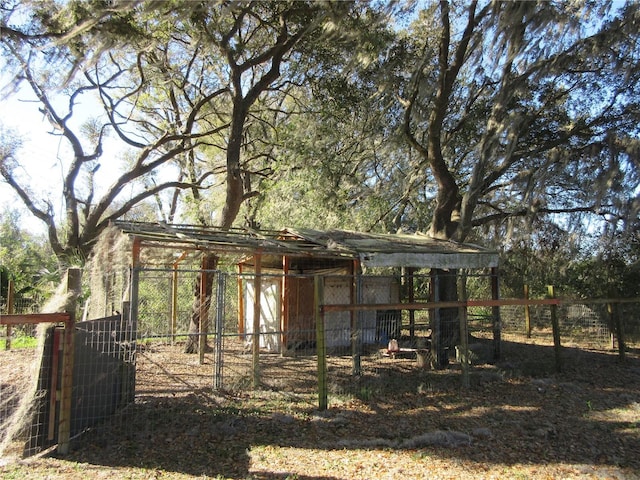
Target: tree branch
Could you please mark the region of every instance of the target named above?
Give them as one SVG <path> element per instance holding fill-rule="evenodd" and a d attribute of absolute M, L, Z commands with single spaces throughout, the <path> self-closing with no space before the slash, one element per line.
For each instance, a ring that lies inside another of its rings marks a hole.
<path fill-rule="evenodd" d="M 30 194 L 17 183 L 12 173 L 3 162 L 0 165 L 0 173 L 6 181 L 16 193 L 30 212 L 37 218 L 41 220 L 47 227 L 47 235 L 53 251 L 56 255 L 60 255 L 65 251 L 59 239 L 57 232 L 51 205 L 49 204 L 46 212 L 35 205 Z"/>
<path fill-rule="evenodd" d="M 202 187 L 202 184 L 208 177 L 214 174 L 211 172 L 206 172 L 195 182 L 190 182 L 174 181 L 162 183 L 137 194 L 132 197 L 121 206 L 109 215 L 104 217 L 94 228 L 98 231 L 102 231 L 111 221 L 119 218 L 123 215 L 128 212 L 136 205 L 148 198 L 170 188 L 183 189 L 181 190 L 195 188 L 202 189 L 208 187 Z M 89 238 L 93 238 L 93 236 L 89 234 Z"/>
<path fill-rule="evenodd" d="M 583 213 L 592 213 L 602 215 L 610 213 L 601 209 L 603 207 L 595 204 L 591 206 L 566 208 L 559 208 L 555 209 L 543 207 L 533 209 L 529 208 L 524 208 L 519 210 L 508 212 L 501 212 L 474 219 L 472 222 L 473 227 L 485 225 L 492 222 L 508 219 L 508 218 L 525 217 L 534 214 L 560 214 Z"/>

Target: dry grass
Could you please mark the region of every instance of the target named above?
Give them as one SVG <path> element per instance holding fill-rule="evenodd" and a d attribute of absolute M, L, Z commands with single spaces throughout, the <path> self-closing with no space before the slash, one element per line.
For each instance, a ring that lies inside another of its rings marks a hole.
<path fill-rule="evenodd" d="M 194 356 L 184 356 L 178 347 L 159 346 L 141 353 L 138 364 L 138 394 L 136 403 L 106 425 L 77 438 L 68 457 L 47 456 L 0 465 L 0 478 L 75 479 L 95 478 L 168 479 L 206 478 L 269 479 L 501 478 L 526 479 L 569 478 L 640 478 L 640 350 L 629 350 L 626 363 L 620 365 L 614 352 L 565 348 L 563 373 L 555 374 L 551 347 L 547 345 L 504 342 L 504 360 L 499 364 L 473 368 L 470 389 L 461 389 L 458 365 L 439 371 L 420 370 L 413 359 L 364 358 L 362 378 L 350 377 L 348 357 L 332 363 L 330 405 L 328 412 L 317 412 L 315 393 L 294 385 L 306 385 L 313 376 L 314 360 L 272 358 L 273 365 L 264 364 L 265 385 L 293 385 L 286 391 L 211 392 L 211 360 L 201 367 Z M 247 378 L 246 357 L 238 356 L 238 363 L 228 362 L 225 372 Z M 274 375 L 276 371 L 286 372 L 286 378 Z"/>

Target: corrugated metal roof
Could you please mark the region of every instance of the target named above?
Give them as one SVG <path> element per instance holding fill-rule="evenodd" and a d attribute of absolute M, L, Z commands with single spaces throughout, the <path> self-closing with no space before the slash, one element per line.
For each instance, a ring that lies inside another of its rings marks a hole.
<path fill-rule="evenodd" d="M 359 259 L 364 266 L 379 267 L 454 268 L 475 268 L 494 267 L 498 265 L 498 252 L 473 245 L 433 239 L 424 235 L 366 233 L 335 229 L 326 231 L 288 228 L 280 231 L 269 230 L 227 229 L 189 225 L 117 221 L 113 224 L 124 233 L 140 239 L 144 244 L 156 247 L 250 254 L 259 253 L 286 256 L 317 257 L 343 259 Z"/>
<path fill-rule="evenodd" d="M 450 268 L 474 268 L 497 267 L 499 258 L 497 251 L 487 249 L 476 245 L 436 239 L 420 234 L 386 234 L 357 232 L 342 230 L 321 231 L 309 229 L 286 229 L 291 233 L 335 251 L 348 252 L 359 258 L 364 266 L 381 267 Z"/>

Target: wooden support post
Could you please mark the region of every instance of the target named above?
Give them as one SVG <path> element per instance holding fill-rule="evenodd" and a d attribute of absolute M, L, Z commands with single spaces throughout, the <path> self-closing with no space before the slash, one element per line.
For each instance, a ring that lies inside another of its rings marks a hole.
<path fill-rule="evenodd" d="M 362 329 L 362 311 L 350 311 L 350 330 L 352 361 L 352 376 L 359 376 L 361 372 Z M 354 262 L 352 265 L 352 278 L 350 295 L 352 304 L 362 305 L 362 278 L 359 274 Z"/>
<path fill-rule="evenodd" d="M 556 304 L 550 305 L 550 310 L 554 344 L 555 362 L 555 369 L 559 374 L 562 370 L 562 357 L 561 344 L 557 306 Z M 548 291 L 548 297 L 552 299 L 555 298 L 554 286 L 550 285 L 547 287 Z"/>
<path fill-rule="evenodd" d="M 179 271 L 178 273 L 179 264 L 187 257 L 188 253 L 186 249 L 174 262 L 172 266 L 171 301 L 171 343 L 175 345 L 175 338 L 177 331 L 177 320 L 179 307 L 178 304 L 178 291 Z"/>
<path fill-rule="evenodd" d="M 12 315 L 14 312 L 14 284 L 13 280 L 9 280 L 8 285 L 7 310 L 7 314 Z M 11 338 L 13 329 L 11 324 L 7 324 L 6 329 L 5 349 L 10 351 L 11 347 Z"/>
<path fill-rule="evenodd" d="M 253 375 L 252 384 L 254 389 L 258 388 L 260 384 L 259 352 L 260 346 L 260 323 L 261 307 L 260 303 L 261 297 L 261 254 L 257 253 L 254 256 L 254 279 L 253 328 L 252 359 L 252 369 Z"/>
<path fill-rule="evenodd" d="M 58 429 L 58 441 L 57 452 L 62 455 L 68 454 L 70 445 L 72 394 L 73 386 L 74 352 L 75 324 L 75 300 L 79 296 L 81 289 L 81 270 L 76 268 L 70 268 L 67 272 L 67 293 L 71 292 L 74 300 L 68 307 L 67 312 L 70 318 L 65 323 L 63 342 L 62 367 L 60 411 Z"/>
<path fill-rule="evenodd" d="M 414 278 L 415 268 L 407 268 L 406 271 L 407 278 L 408 300 L 409 303 L 415 303 L 415 289 Z M 409 312 L 409 327 L 410 339 L 413 341 L 415 337 L 415 310 L 411 309 Z"/>
<path fill-rule="evenodd" d="M 175 337 L 177 328 L 178 306 L 178 264 L 174 263 L 172 272 L 171 295 L 171 344 L 175 344 Z"/>
<path fill-rule="evenodd" d="M 244 282 L 242 275 L 243 275 L 243 269 L 241 264 L 236 265 L 238 269 L 237 282 L 238 310 L 238 327 L 239 339 L 246 342 L 245 311 L 244 286 L 243 282 Z"/>
<path fill-rule="evenodd" d="M 500 307 L 496 305 L 492 307 L 493 327 L 493 360 L 498 361 L 501 357 L 501 324 Z M 497 267 L 493 267 L 491 270 L 491 285 L 492 299 L 497 301 L 500 297 L 499 288 L 499 272 Z"/>
<path fill-rule="evenodd" d="M 136 237 L 133 242 L 132 255 L 132 263 L 130 273 L 130 283 L 129 310 L 129 314 L 127 318 L 128 323 L 127 328 L 128 336 L 127 340 L 135 352 L 137 337 L 137 326 L 139 307 L 139 293 L 141 241 Z M 123 304 L 123 309 L 125 305 Z"/>
<path fill-rule="evenodd" d="M 467 306 L 459 306 L 459 313 L 460 345 L 460 361 L 462 372 L 462 388 L 466 389 L 470 387 L 470 377 L 469 379 L 470 361 L 468 343 Z M 458 277 L 459 282 L 458 291 L 460 296 L 459 300 L 465 303 L 467 299 L 466 278 L 466 272 Z"/>
<path fill-rule="evenodd" d="M 58 400 L 58 381 L 59 367 L 60 351 L 62 347 L 60 340 L 61 335 L 64 331 L 61 327 L 54 327 L 53 332 L 52 364 L 51 369 L 50 397 L 49 400 L 49 421 L 47 438 L 50 442 L 55 439 L 55 429 L 56 425 L 55 421 L 56 417 L 55 413 Z"/>
<path fill-rule="evenodd" d="M 524 305 L 525 321 L 525 330 L 527 338 L 531 338 L 531 325 L 530 310 L 530 306 L 528 303 Z M 525 284 L 523 288 L 524 288 L 524 299 L 529 301 L 529 285 Z"/>
<path fill-rule="evenodd" d="M 314 309 L 316 329 L 317 368 L 318 382 L 318 407 L 320 411 L 326 410 L 328 406 L 327 372 L 324 315 L 322 311 L 322 307 L 324 296 L 324 278 L 316 275 L 314 278 Z"/>
<path fill-rule="evenodd" d="M 208 314 L 208 305 L 206 305 L 207 299 L 207 285 L 209 272 L 206 269 L 208 268 L 207 255 L 203 254 L 202 259 L 200 276 L 199 305 L 199 310 L 198 317 L 199 323 L 198 330 L 199 334 L 198 341 L 199 365 L 203 365 L 205 361 L 206 338 L 205 327 L 207 327 L 206 323 Z"/>
<path fill-rule="evenodd" d="M 123 397 L 127 403 L 132 403 L 135 398 L 136 377 L 135 364 L 135 358 L 137 346 L 137 327 L 139 307 L 140 260 L 142 244 L 140 239 L 136 237 L 133 241 L 132 252 L 132 262 L 130 270 L 130 287 L 129 300 L 122 303 L 123 312 L 122 321 L 126 334 L 127 350 L 130 356 L 127 360 L 131 363 L 126 364 L 127 374 L 127 381 L 126 392 L 123 392 Z"/>
<path fill-rule="evenodd" d="M 620 312 L 619 304 L 611 302 L 607 304 L 608 311 L 610 318 L 610 322 L 611 328 L 617 338 L 618 342 L 618 346 L 619 360 L 624 363 L 625 359 L 625 352 L 626 348 L 624 334 L 623 322 L 621 317 Z"/>
<path fill-rule="evenodd" d="M 441 339 L 440 307 L 433 308 L 433 316 L 431 324 L 431 350 L 433 367 L 438 369 L 441 365 L 440 360 L 442 355 L 440 351 Z M 430 287 L 431 293 L 431 301 L 436 303 L 440 301 L 440 277 L 432 268 L 431 273 L 431 283 Z"/>
<path fill-rule="evenodd" d="M 223 358 L 223 340 L 224 328 L 225 306 L 226 276 L 218 273 L 217 278 L 216 301 L 216 308 L 215 345 L 216 345 L 214 358 L 215 362 L 215 368 L 213 385 L 214 389 L 222 389 L 222 376 L 223 372 L 222 368 Z"/>
<path fill-rule="evenodd" d="M 125 300 L 122 304 L 121 324 L 120 328 L 124 335 L 123 339 L 126 343 L 128 347 L 120 351 L 121 370 L 122 372 L 120 405 L 124 406 L 134 402 L 135 398 L 135 359 L 136 349 L 134 341 L 136 337 L 136 333 L 133 328 L 130 317 L 131 313 L 131 302 Z"/>
<path fill-rule="evenodd" d="M 280 335 L 281 355 L 285 352 L 288 347 L 289 341 L 288 333 L 289 327 L 289 321 L 290 313 L 289 302 L 291 279 L 289 275 L 290 267 L 290 257 L 285 255 L 284 254 L 282 261 L 283 274 L 281 282 L 281 294 L 280 298 L 281 304 Z"/>

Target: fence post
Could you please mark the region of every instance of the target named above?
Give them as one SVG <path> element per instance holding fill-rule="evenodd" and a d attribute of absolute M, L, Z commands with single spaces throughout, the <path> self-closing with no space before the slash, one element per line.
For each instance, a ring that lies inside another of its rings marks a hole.
<path fill-rule="evenodd" d="M 135 344 L 137 341 L 137 333 L 139 306 L 139 292 L 141 268 L 140 265 L 141 243 L 140 238 L 135 238 L 133 242 L 132 253 L 132 261 L 129 273 L 130 277 L 129 292 L 129 312 L 127 320 L 127 328 L 128 336 L 127 340 L 134 346 L 134 353 L 135 351 Z"/>
<path fill-rule="evenodd" d="M 409 303 L 415 303 L 415 281 L 414 277 L 415 269 L 407 266 L 406 271 L 407 280 L 408 300 Z M 415 337 L 415 310 L 411 309 L 409 312 L 409 328 L 410 338 L 412 342 Z"/>
<path fill-rule="evenodd" d="M 322 311 L 322 307 L 324 296 L 324 281 L 323 277 L 316 275 L 314 278 L 314 309 L 316 328 L 316 338 L 318 381 L 318 409 L 322 411 L 327 410 L 328 404 L 327 373 L 326 358 L 325 330 L 324 325 L 324 315 Z"/>
<path fill-rule="evenodd" d="M 551 303 L 550 308 L 551 319 L 553 335 L 554 346 L 555 362 L 555 366 L 556 372 L 560 373 L 562 370 L 561 341 L 560 336 L 558 316 L 557 309 L 557 305 Z M 555 298 L 555 293 L 553 284 L 547 287 L 548 291 L 548 297 L 552 299 Z"/>
<path fill-rule="evenodd" d="M 621 318 L 619 304 L 611 302 L 607 304 L 608 311 L 610 318 L 610 324 L 614 330 L 617 337 L 618 343 L 619 360 L 622 362 L 625 360 L 625 351 L 626 347 L 625 343 L 624 334 L 623 323 Z"/>
<path fill-rule="evenodd" d="M 175 337 L 177 329 L 178 305 L 178 265 L 176 261 L 173 266 L 171 280 L 171 344 L 174 345 L 175 343 Z"/>
<path fill-rule="evenodd" d="M 214 389 L 221 389 L 223 385 L 222 379 L 223 343 L 225 309 L 226 277 L 222 272 L 218 272 L 217 275 L 218 280 L 217 285 L 216 317 L 215 358 Z"/>
<path fill-rule="evenodd" d="M 527 302 L 524 306 L 525 320 L 525 326 L 526 334 L 527 338 L 531 338 L 531 323 L 530 310 L 530 306 Z M 529 285 L 525 284 L 523 288 L 524 290 L 524 299 L 529 301 Z"/>
<path fill-rule="evenodd" d="M 62 372 L 60 410 L 58 430 L 58 440 L 57 453 L 65 456 L 69 451 L 73 381 L 74 355 L 75 320 L 76 300 L 81 290 L 81 270 L 77 268 L 71 268 L 67 270 L 67 294 L 71 294 L 73 301 L 68 303 L 67 308 L 69 319 L 65 324 L 63 342 Z"/>
<path fill-rule="evenodd" d="M 501 324 L 500 307 L 497 306 L 492 307 L 493 327 L 493 359 L 496 361 L 501 358 Z M 499 300 L 500 296 L 499 281 L 499 271 L 497 267 L 491 267 L 491 284 L 492 300 Z"/>
<path fill-rule="evenodd" d="M 14 312 L 14 284 L 13 280 L 9 280 L 8 286 L 7 309 L 7 314 L 12 315 Z M 5 350 L 11 350 L 11 345 L 12 325 L 7 324 L 6 329 Z"/>
<path fill-rule="evenodd" d="M 352 361 L 352 376 L 359 376 L 361 373 L 361 361 L 362 339 L 362 311 L 358 310 L 359 311 L 350 311 L 351 325 L 350 329 Z M 362 275 L 355 275 L 354 281 L 351 287 L 355 289 L 355 304 L 362 304 Z"/>
<path fill-rule="evenodd" d="M 440 350 L 441 342 L 441 328 L 440 307 L 433 308 L 433 313 L 431 325 L 432 329 L 431 342 L 431 346 L 432 368 L 436 369 L 441 367 L 441 354 Z M 431 281 L 430 283 L 431 297 L 432 301 L 436 303 L 440 302 L 440 276 L 436 274 L 432 268 L 431 270 L 430 277 Z"/>
<path fill-rule="evenodd" d="M 253 378 L 252 379 L 252 385 L 254 389 L 258 389 L 260 382 L 259 356 L 260 342 L 260 323 L 261 307 L 260 303 L 261 297 L 261 262 L 262 258 L 260 254 L 256 253 L 254 256 L 254 282 L 253 323 L 252 363 Z"/>
<path fill-rule="evenodd" d="M 122 349 L 120 353 L 122 378 L 121 376 L 121 393 L 120 404 L 123 406 L 133 402 L 135 398 L 135 345 L 133 345 L 134 336 L 133 334 L 130 316 L 131 312 L 131 303 L 128 301 L 122 301 L 122 309 L 120 331 L 120 335 L 122 335 L 122 340 L 125 344 L 126 348 Z"/>
<path fill-rule="evenodd" d="M 462 387 L 466 389 L 470 387 L 470 377 L 469 379 L 470 361 L 468 343 L 468 333 L 467 322 L 468 318 L 467 313 L 467 306 L 465 305 L 459 307 L 459 322 L 461 350 L 459 357 L 462 371 Z M 460 301 L 465 302 L 467 301 L 467 290 L 466 286 L 467 276 L 464 272 L 459 278 L 459 287 Z"/>

